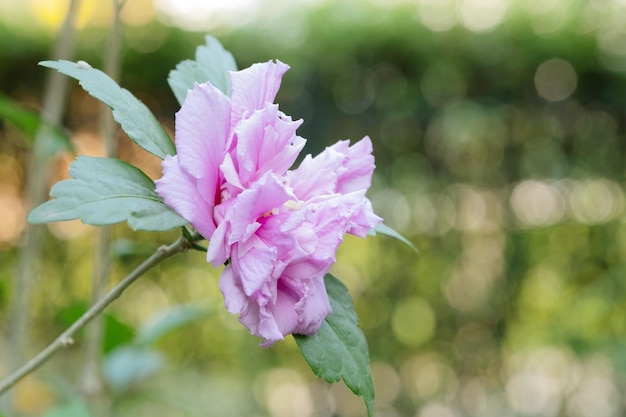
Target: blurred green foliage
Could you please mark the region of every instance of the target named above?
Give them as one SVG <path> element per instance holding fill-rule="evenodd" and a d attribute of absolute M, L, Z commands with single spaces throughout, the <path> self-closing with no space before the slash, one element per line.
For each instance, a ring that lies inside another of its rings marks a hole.
<path fill-rule="evenodd" d="M 626 413 L 621 393 L 626 389 L 626 228 L 624 206 L 626 71 L 625 5 L 617 1 L 512 2 L 505 20 L 486 30 L 473 30 L 463 7 L 475 1 L 434 3 L 423 0 L 386 7 L 353 1 L 327 2 L 315 8 L 260 18 L 218 36 L 242 69 L 255 62 L 277 58 L 291 65 L 277 99 L 284 113 L 306 120 L 298 134 L 308 139 L 307 152 L 314 153 L 339 139 L 373 138 L 377 167 L 370 195 L 376 211 L 417 246 L 420 254 L 389 237 L 346 238 L 333 271 L 349 288 L 370 346 L 377 393 L 377 415 L 433 417 L 480 416 L 612 417 Z M 291 339 L 264 350 L 224 309 L 217 312 L 173 331 L 157 343 L 168 363 L 165 370 L 117 403 L 118 415 L 151 415 L 157 406 L 145 397 L 170 403 L 159 415 L 183 415 L 364 416 L 364 407 L 340 386 L 327 387 L 314 381 Z M 64 329 L 59 312 L 88 299 L 92 254 L 92 229 L 52 224 L 39 265 L 41 272 L 32 312 L 37 340 L 43 344 Z M 145 26 L 125 28 L 121 85 L 142 99 L 171 132 L 178 105 L 167 85 L 167 73 L 205 41 L 203 32 L 187 32 L 152 22 Z M 216 271 L 206 264 L 201 253 L 189 253 L 168 261 L 135 284 L 108 312 L 120 322 L 134 329 L 164 308 L 193 301 L 221 304 Z M 50 37 L 18 34 L 0 25 L 0 92 L 36 110 L 45 73 L 36 63 L 49 57 Z M 14 224 L 23 224 L 24 206 L 19 204 L 27 148 L 8 122 L 0 131 L 0 199 L 18 212 Z M 74 84 L 64 126 L 88 144 L 96 127 L 95 104 Z M 5 304 L 18 246 L 3 221 L 0 257 L 1 306 Z M 100 68 L 105 29 L 82 29 L 76 57 Z M 72 384 L 78 371 L 80 343 L 51 362 L 45 373 L 63 375 Z M 116 238 L 157 245 L 172 240 L 176 234 L 133 233 L 119 225 Z M 157 167 L 122 139 L 122 158 L 146 164 L 149 174 L 159 176 Z M 115 260 L 111 281 L 117 281 L 142 259 L 128 254 Z M 149 38 L 159 44 L 148 51 L 140 45 Z"/>

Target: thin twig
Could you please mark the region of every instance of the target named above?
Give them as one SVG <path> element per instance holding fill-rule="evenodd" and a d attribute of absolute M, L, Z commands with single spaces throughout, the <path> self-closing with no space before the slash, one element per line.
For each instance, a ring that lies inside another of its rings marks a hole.
<path fill-rule="evenodd" d="M 73 344 L 73 335 L 97 316 L 110 304 L 115 300 L 120 297 L 126 288 L 147 271 L 162 261 L 174 255 L 192 248 L 192 243 L 182 235 L 177 241 L 168 246 L 162 246 L 145 261 L 127 276 L 101 299 L 97 302 L 64 332 L 36 356 L 0 383 L 0 396 L 7 391 L 23 378 L 41 366 L 60 349 L 69 346 Z"/>

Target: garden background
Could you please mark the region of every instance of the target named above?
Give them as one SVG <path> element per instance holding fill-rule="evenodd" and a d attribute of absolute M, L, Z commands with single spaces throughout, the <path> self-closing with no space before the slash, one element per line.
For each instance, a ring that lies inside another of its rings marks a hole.
<path fill-rule="evenodd" d="M 369 196 L 377 213 L 418 247 L 418 254 L 402 243 L 385 236 L 345 239 L 332 272 L 348 286 L 369 344 L 377 396 L 377 417 L 535 416 L 610 417 L 626 414 L 626 219 L 624 189 L 626 141 L 626 2 L 619 0 L 326 0 L 213 2 L 128 0 L 122 9 L 119 83 L 146 103 L 172 135 L 177 102 L 167 85 L 167 74 L 180 60 L 192 58 L 207 32 L 219 38 L 241 67 L 276 58 L 290 65 L 277 99 L 282 112 L 305 121 L 298 133 L 309 140 L 304 152 L 315 154 L 338 139 L 372 137 L 377 167 Z M 36 373 L 18 385 L 3 405 L 8 415 L 86 416 L 85 407 L 119 416 L 362 416 L 366 408 L 341 384 L 327 385 L 312 375 L 291 337 L 265 350 L 223 307 L 217 284 L 218 273 L 195 251 L 168 260 L 139 280 L 106 311 L 102 348 L 90 353 L 85 333 Z M 23 110 L 41 111 L 48 71 L 36 63 L 50 58 L 70 1 L 4 0 L 0 5 L 0 133 L 0 327 L 3 332 L 3 373 L 23 362 L 63 331 L 91 303 L 93 275 L 99 261 L 96 229 L 73 221 L 43 226 L 38 253 L 27 252 L 23 238 L 30 201 L 27 195 L 34 132 L 16 123 L 13 102 Z M 114 2 L 83 0 L 78 11 L 72 58 L 102 69 L 115 15 Z M 104 155 L 99 104 L 68 78 L 68 99 L 60 120 L 78 154 Z M 135 233 L 122 223 L 112 228 L 107 287 L 121 279 L 160 244 L 171 242 L 179 233 Z M 116 126 L 120 157 L 143 168 L 153 179 L 161 176 L 158 160 L 135 147 Z M 53 154 L 35 182 L 48 187 L 65 176 L 72 154 L 62 150 Z M 15 325 L 16 299 L 29 300 Z M 25 292 L 20 288 L 22 265 L 30 267 Z M 148 327 L 157 317 L 170 317 L 169 325 Z"/>

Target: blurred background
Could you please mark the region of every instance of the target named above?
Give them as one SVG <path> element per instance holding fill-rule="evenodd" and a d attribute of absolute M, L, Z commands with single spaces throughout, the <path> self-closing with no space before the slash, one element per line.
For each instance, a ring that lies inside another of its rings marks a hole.
<path fill-rule="evenodd" d="M 537 416 L 608 417 L 626 415 L 626 215 L 624 208 L 626 136 L 626 3 L 622 0 L 210 0 L 126 0 L 121 11 L 120 84 L 146 103 L 172 135 L 177 103 L 167 84 L 167 74 L 181 60 L 191 58 L 207 32 L 217 37 L 235 57 L 239 68 L 276 58 L 291 65 L 276 101 L 285 113 L 305 121 L 298 133 L 309 140 L 305 152 L 315 154 L 338 139 L 372 137 L 377 167 L 369 195 L 376 212 L 417 246 L 419 253 L 389 237 L 346 238 L 332 272 L 348 285 L 370 347 L 379 417 Z M 266 349 L 223 309 L 217 283 L 220 271 L 205 263 L 203 253 L 189 252 L 166 261 L 138 281 L 106 311 L 103 338 L 90 354 L 86 334 L 18 386 L 4 404 L 6 416 L 246 416 L 271 417 L 364 416 L 363 403 L 341 384 L 328 385 L 314 378 L 291 338 Z M 26 216 L 32 200 L 28 195 L 33 137 L 9 116 L 0 122 L 0 319 L 3 332 L 4 373 L 34 354 L 59 334 L 91 303 L 94 270 L 104 257 L 98 254 L 97 229 L 73 221 L 42 226 L 37 252 L 28 251 Z M 17 103 L 21 111 L 41 112 L 48 71 L 36 63 L 51 57 L 71 2 L 59 0 L 3 0 L 0 4 L 0 92 L 6 109 Z M 53 107 L 77 154 L 105 155 L 99 104 L 69 79 L 67 101 Z M 83 0 L 77 8 L 72 57 L 103 69 L 117 2 Z M 173 241 L 179 233 L 134 233 L 124 224 L 111 228 L 107 287 L 120 280 L 159 245 Z M 116 126 L 120 157 L 143 168 L 152 178 L 160 177 L 159 161 L 134 147 Z M 45 167 L 33 181 L 46 187 L 65 177 L 72 153 L 51 151 Z"/>

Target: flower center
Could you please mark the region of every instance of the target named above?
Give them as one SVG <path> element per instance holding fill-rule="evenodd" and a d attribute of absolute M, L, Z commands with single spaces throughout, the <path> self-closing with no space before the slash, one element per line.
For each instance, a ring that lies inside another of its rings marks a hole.
<path fill-rule="evenodd" d="M 278 208 L 274 208 L 266 212 L 261 215 L 262 218 L 268 217 L 273 215 L 277 215 L 279 213 L 279 209 Z"/>
<path fill-rule="evenodd" d="M 301 209 L 304 205 L 304 201 L 287 200 L 283 205 L 287 210 L 292 211 L 297 211 Z M 272 209 L 267 211 L 260 216 L 263 218 L 268 217 L 273 215 L 277 215 L 280 211 L 280 209 L 278 208 L 274 208 Z"/>

